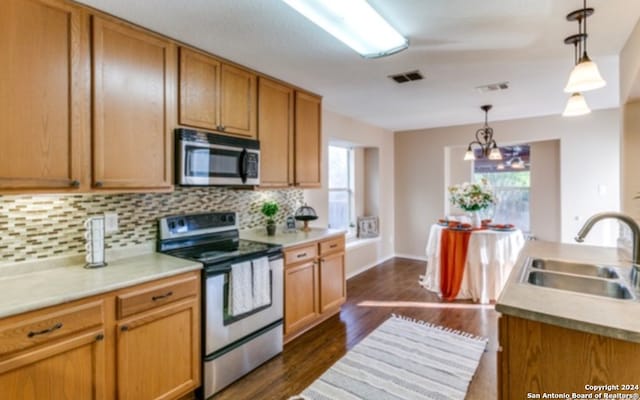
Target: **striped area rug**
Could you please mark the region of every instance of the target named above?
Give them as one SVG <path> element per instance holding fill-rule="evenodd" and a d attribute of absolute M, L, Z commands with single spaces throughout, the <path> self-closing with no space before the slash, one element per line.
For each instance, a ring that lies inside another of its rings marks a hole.
<path fill-rule="evenodd" d="M 470 382 L 478 366 L 479 362 L 488 340 L 462 332 L 399 316 L 393 315 L 353 348 L 298 396 L 294 396 L 289 400 L 387 400 L 464 399 Z"/>

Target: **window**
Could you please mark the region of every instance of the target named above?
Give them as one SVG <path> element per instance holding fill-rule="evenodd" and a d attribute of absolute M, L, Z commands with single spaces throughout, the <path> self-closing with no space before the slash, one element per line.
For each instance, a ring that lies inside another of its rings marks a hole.
<path fill-rule="evenodd" d="M 328 184 L 329 196 L 329 228 L 342 229 L 349 229 L 350 224 L 354 222 L 354 201 L 353 150 L 343 147 L 333 146 L 329 146 L 329 180 Z"/>
<path fill-rule="evenodd" d="M 497 223 L 509 223 L 513 224 L 525 232 L 530 232 L 530 145 L 520 145 L 516 146 L 500 147 L 503 159 L 495 161 L 484 158 L 475 158 L 473 178 L 476 181 L 484 177 L 491 183 L 498 200 L 493 212 L 493 221 Z"/>

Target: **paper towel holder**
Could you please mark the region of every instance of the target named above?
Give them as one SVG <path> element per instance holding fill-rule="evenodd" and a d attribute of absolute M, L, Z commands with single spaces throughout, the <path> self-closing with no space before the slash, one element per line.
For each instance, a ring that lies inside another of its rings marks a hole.
<path fill-rule="evenodd" d="M 85 258 L 87 262 L 84 267 L 85 268 L 90 269 L 99 268 L 107 266 L 105 254 L 104 238 L 105 234 L 105 225 L 104 216 L 95 216 L 88 218 L 84 225 L 86 229 L 85 236 L 86 241 L 85 248 L 87 252 Z"/>

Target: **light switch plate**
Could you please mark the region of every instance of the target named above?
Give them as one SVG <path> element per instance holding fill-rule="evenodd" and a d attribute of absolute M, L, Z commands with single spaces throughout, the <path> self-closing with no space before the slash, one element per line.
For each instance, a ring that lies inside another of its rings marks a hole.
<path fill-rule="evenodd" d="M 117 232 L 119 230 L 118 225 L 118 214 L 114 212 L 108 212 L 104 214 L 105 218 L 105 234 Z"/>

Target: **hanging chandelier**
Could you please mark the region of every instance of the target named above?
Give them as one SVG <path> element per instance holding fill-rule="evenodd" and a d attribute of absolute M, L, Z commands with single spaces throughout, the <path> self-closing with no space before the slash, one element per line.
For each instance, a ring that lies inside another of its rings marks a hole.
<path fill-rule="evenodd" d="M 480 107 L 485 113 L 485 121 L 484 126 L 476 131 L 475 136 L 476 140 L 469 143 L 468 147 L 463 160 L 475 160 L 476 158 L 473 148 L 474 144 L 480 147 L 482 155 L 491 160 L 502 160 L 502 156 L 497 144 L 493 137 L 493 129 L 488 124 L 488 112 L 492 107 L 492 105 L 484 105 Z"/>
<path fill-rule="evenodd" d="M 591 112 L 582 93 L 588 91 L 604 87 L 606 83 L 602 77 L 597 66 L 589 57 L 587 51 L 587 18 L 594 14 L 594 9 L 586 7 L 586 0 L 583 0 L 583 8 L 570 13 L 565 17 L 569 21 L 578 21 L 578 33 L 565 38 L 564 43 L 570 45 L 574 45 L 574 66 L 564 91 L 571 94 L 562 116 L 575 116 L 587 114 Z"/>

